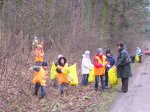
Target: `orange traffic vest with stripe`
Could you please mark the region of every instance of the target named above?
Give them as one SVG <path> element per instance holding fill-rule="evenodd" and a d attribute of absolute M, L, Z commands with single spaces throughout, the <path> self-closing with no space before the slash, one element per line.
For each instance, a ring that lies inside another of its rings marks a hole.
<path fill-rule="evenodd" d="M 35 62 L 43 62 L 44 61 L 43 56 L 40 56 L 44 53 L 43 52 L 39 52 L 37 49 L 34 51 L 35 55 Z"/>
<path fill-rule="evenodd" d="M 34 77 L 32 81 L 33 84 L 40 83 L 41 86 L 45 86 L 46 84 L 46 77 L 48 74 L 48 72 L 47 71 L 42 68 L 44 67 L 41 67 L 39 72 L 34 71 L 36 72 L 34 72 Z"/>
<path fill-rule="evenodd" d="M 58 73 L 57 76 L 58 76 L 58 80 L 59 84 L 65 83 L 69 83 L 68 79 L 67 78 L 64 73 Z M 61 70 L 65 67 L 58 65 L 57 68 Z M 65 66 L 66 66 L 66 65 L 65 64 Z"/>
<path fill-rule="evenodd" d="M 97 76 L 104 75 L 105 73 L 106 67 L 104 66 L 102 66 L 98 68 L 94 66 L 94 74 Z M 103 55 L 101 60 L 99 56 L 94 57 L 98 60 L 99 65 L 100 64 L 106 64 L 107 63 L 106 60 L 106 56 Z"/>

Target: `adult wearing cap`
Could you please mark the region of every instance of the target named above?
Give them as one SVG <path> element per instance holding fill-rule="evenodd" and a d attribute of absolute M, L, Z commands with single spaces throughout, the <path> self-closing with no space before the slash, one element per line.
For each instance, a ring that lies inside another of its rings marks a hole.
<path fill-rule="evenodd" d="M 43 66 L 34 66 L 29 69 L 32 70 L 33 70 L 38 74 L 34 75 L 34 77 L 32 81 L 33 84 L 35 84 L 35 89 L 34 94 L 37 95 L 38 93 L 39 88 L 41 87 L 41 98 L 44 98 L 46 94 L 46 78 L 48 74 L 47 67 L 48 66 L 47 62 L 43 62 L 42 65 Z"/>
<path fill-rule="evenodd" d="M 85 51 L 85 53 L 81 56 L 83 57 L 82 60 L 81 68 L 82 76 L 82 85 L 87 85 L 88 83 L 88 79 L 89 73 L 92 67 L 92 64 L 90 58 L 90 51 Z"/>
<path fill-rule="evenodd" d="M 38 45 L 38 49 L 37 47 L 34 51 L 34 57 L 35 59 L 34 60 L 37 66 L 38 65 L 40 64 L 41 65 L 44 60 L 44 53 L 41 45 Z"/>
<path fill-rule="evenodd" d="M 117 62 L 116 64 L 118 77 L 121 78 L 122 84 L 121 91 L 125 93 L 128 91 L 128 81 L 130 76 L 132 76 L 131 67 L 130 62 L 131 64 L 131 62 L 128 55 L 127 49 L 124 48 L 124 44 L 121 42 L 117 44 L 118 49 L 118 53 Z"/>
<path fill-rule="evenodd" d="M 94 56 L 94 60 L 93 64 L 94 62 L 94 67 L 95 81 L 95 89 L 97 92 L 98 88 L 99 79 L 101 79 L 101 83 L 102 91 L 105 91 L 105 76 L 106 64 L 107 62 L 106 61 L 106 57 L 107 56 L 103 55 L 103 49 L 101 48 L 99 48 L 95 57 Z"/>

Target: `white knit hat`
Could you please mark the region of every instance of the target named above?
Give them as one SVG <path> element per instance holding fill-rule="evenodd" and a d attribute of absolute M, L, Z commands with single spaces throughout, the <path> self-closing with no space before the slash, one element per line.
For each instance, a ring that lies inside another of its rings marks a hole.
<path fill-rule="evenodd" d="M 58 59 L 64 56 L 62 56 L 62 55 L 58 55 Z"/>
<path fill-rule="evenodd" d="M 86 50 L 84 54 L 86 55 L 90 55 L 90 51 L 87 50 L 87 52 Z"/>

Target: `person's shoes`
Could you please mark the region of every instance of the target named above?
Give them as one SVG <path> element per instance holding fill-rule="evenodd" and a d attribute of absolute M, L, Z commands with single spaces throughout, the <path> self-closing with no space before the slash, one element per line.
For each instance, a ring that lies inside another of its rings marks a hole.
<path fill-rule="evenodd" d="M 102 92 L 106 92 L 106 89 L 102 89 Z"/>
<path fill-rule="evenodd" d="M 126 93 L 128 92 L 124 90 L 124 91 L 121 92 Z"/>
<path fill-rule="evenodd" d="M 61 97 L 64 97 L 64 94 L 62 92 Z"/>
<path fill-rule="evenodd" d="M 87 85 L 83 83 L 80 85 L 85 86 Z"/>
<path fill-rule="evenodd" d="M 95 89 L 96 93 L 98 90 L 96 87 Z"/>
<path fill-rule="evenodd" d="M 37 93 L 34 93 L 35 96 L 37 96 Z"/>
<path fill-rule="evenodd" d="M 60 92 L 62 96 L 64 93 L 63 91 Z"/>
<path fill-rule="evenodd" d="M 58 86 L 54 86 L 53 85 L 54 89 L 58 89 Z"/>
<path fill-rule="evenodd" d="M 40 97 L 39 99 L 44 99 L 44 97 Z"/>

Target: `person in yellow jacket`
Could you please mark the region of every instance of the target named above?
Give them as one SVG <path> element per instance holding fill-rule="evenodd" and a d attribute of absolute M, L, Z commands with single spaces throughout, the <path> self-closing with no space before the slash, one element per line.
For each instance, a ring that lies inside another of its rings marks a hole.
<path fill-rule="evenodd" d="M 93 64 L 94 62 L 94 67 L 95 81 L 95 89 L 97 92 L 98 88 L 99 79 L 101 79 L 101 83 L 102 91 L 105 91 L 105 73 L 106 67 L 105 67 L 107 62 L 106 61 L 106 56 L 103 55 L 103 49 L 101 48 L 99 48 L 95 57 L 94 56 L 94 60 Z"/>
<path fill-rule="evenodd" d="M 63 69 L 66 68 L 67 70 L 68 66 L 67 61 L 65 57 L 60 57 L 58 61 L 57 69 L 56 70 L 58 74 L 57 73 L 58 79 L 58 81 L 60 85 L 60 92 L 62 96 L 64 93 L 64 88 L 67 87 L 68 89 L 68 83 L 69 83 L 67 78 L 65 74 L 63 73 Z"/>
<path fill-rule="evenodd" d="M 37 47 L 34 51 L 34 56 L 35 60 L 34 60 L 37 66 L 38 65 L 40 64 L 41 65 L 44 60 L 44 54 L 43 49 L 41 45 L 38 45 L 38 49 Z"/>
<path fill-rule="evenodd" d="M 35 84 L 34 96 L 35 95 L 39 94 L 38 93 L 39 88 L 41 87 L 41 98 L 45 98 L 44 97 L 46 94 L 46 79 L 48 74 L 47 67 L 48 66 L 47 62 L 43 62 L 42 65 L 43 66 L 34 66 L 30 68 L 30 70 L 34 70 L 34 77 L 32 81 L 33 84 Z"/>

